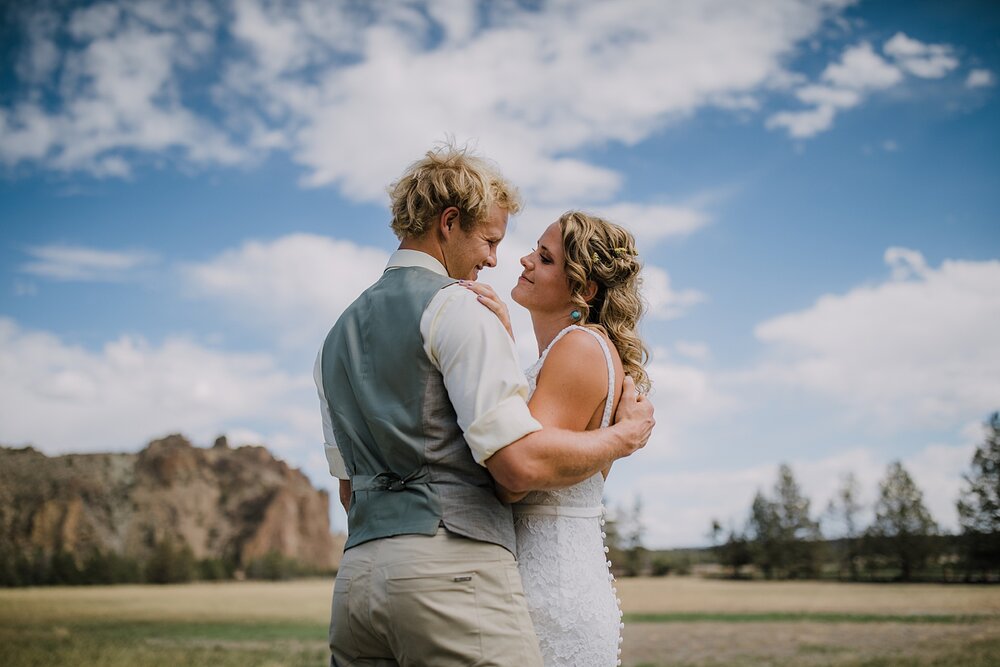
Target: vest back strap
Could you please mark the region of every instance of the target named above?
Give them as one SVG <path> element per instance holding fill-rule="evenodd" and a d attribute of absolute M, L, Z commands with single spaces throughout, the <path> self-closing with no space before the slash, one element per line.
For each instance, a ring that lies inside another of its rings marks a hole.
<path fill-rule="evenodd" d="M 425 469 L 421 468 L 403 478 L 393 472 L 383 472 L 373 476 L 365 475 L 355 475 L 351 477 L 352 491 L 380 491 L 397 492 L 402 491 L 408 486 L 429 483 L 428 475 Z"/>

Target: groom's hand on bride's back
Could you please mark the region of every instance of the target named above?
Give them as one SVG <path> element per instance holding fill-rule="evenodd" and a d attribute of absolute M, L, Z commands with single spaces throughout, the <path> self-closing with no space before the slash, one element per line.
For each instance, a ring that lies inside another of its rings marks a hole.
<path fill-rule="evenodd" d="M 623 390 L 615 416 L 615 425 L 625 424 L 634 431 L 634 436 L 629 438 L 631 449 L 628 454 L 645 446 L 651 434 L 652 429 L 655 424 L 653 405 L 646 396 L 637 391 L 634 380 L 631 376 L 626 375 L 623 386 Z"/>

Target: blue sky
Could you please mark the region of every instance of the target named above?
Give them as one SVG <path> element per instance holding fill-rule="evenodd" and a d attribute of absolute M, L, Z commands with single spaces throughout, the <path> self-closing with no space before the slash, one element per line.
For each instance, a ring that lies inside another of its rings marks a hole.
<path fill-rule="evenodd" d="M 500 266 L 481 277 L 506 294 L 520 269 L 516 261 L 560 212 L 577 207 L 607 216 L 635 231 L 645 268 L 646 321 L 659 425 L 647 449 L 614 467 L 607 488 L 612 505 L 642 496 L 650 546 L 703 544 L 711 518 L 742 523 L 755 490 L 771 488 L 780 461 L 790 464 L 820 513 L 846 471 L 857 474 L 869 503 L 889 461 L 900 459 L 922 487 L 937 522 L 955 528 L 954 502 L 984 418 L 1000 406 L 1000 108 L 1000 10 L 989 2 L 531 2 L 246 2 L 6 3 L 0 33 L 0 443 L 33 444 L 47 453 L 137 450 L 152 438 L 179 431 L 205 446 L 222 432 L 235 444 L 262 442 L 328 489 L 311 368 L 316 348 L 339 312 L 377 276 L 394 246 L 383 188 L 434 143 L 450 136 L 493 158 L 521 188 L 527 203 L 500 249 Z M 526 314 L 512 306 L 524 365 L 537 354 Z"/>

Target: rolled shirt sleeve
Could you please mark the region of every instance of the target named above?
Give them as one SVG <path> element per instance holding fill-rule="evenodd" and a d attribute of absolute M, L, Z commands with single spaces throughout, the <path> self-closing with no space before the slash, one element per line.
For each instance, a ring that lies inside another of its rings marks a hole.
<path fill-rule="evenodd" d="M 456 284 L 445 288 L 432 299 L 422 317 L 420 327 L 428 357 L 441 373 L 460 426 L 476 461 L 481 465 L 499 450 L 528 434 L 542 429 L 542 425 L 532 417 L 527 405 L 529 389 L 512 340 L 496 316 L 481 304 L 470 290 Z"/>
<path fill-rule="evenodd" d="M 314 368 L 314 379 L 319 397 L 325 452 L 331 475 L 336 478 L 345 480 L 349 478 L 343 458 L 337 445 L 333 430 L 332 419 L 322 380 L 322 347 L 318 353 Z"/>

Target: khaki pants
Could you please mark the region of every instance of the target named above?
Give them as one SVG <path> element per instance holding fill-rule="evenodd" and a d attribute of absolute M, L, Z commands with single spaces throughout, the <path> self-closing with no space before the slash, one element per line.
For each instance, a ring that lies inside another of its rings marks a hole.
<path fill-rule="evenodd" d="M 502 547 L 453 535 L 441 528 L 435 536 L 407 535 L 375 540 L 348 549 L 343 556 L 333 594 L 330 635 L 331 665 L 338 667 L 360 666 L 369 667 L 471 667 L 542 667 L 542 661 L 513 556 Z"/>

